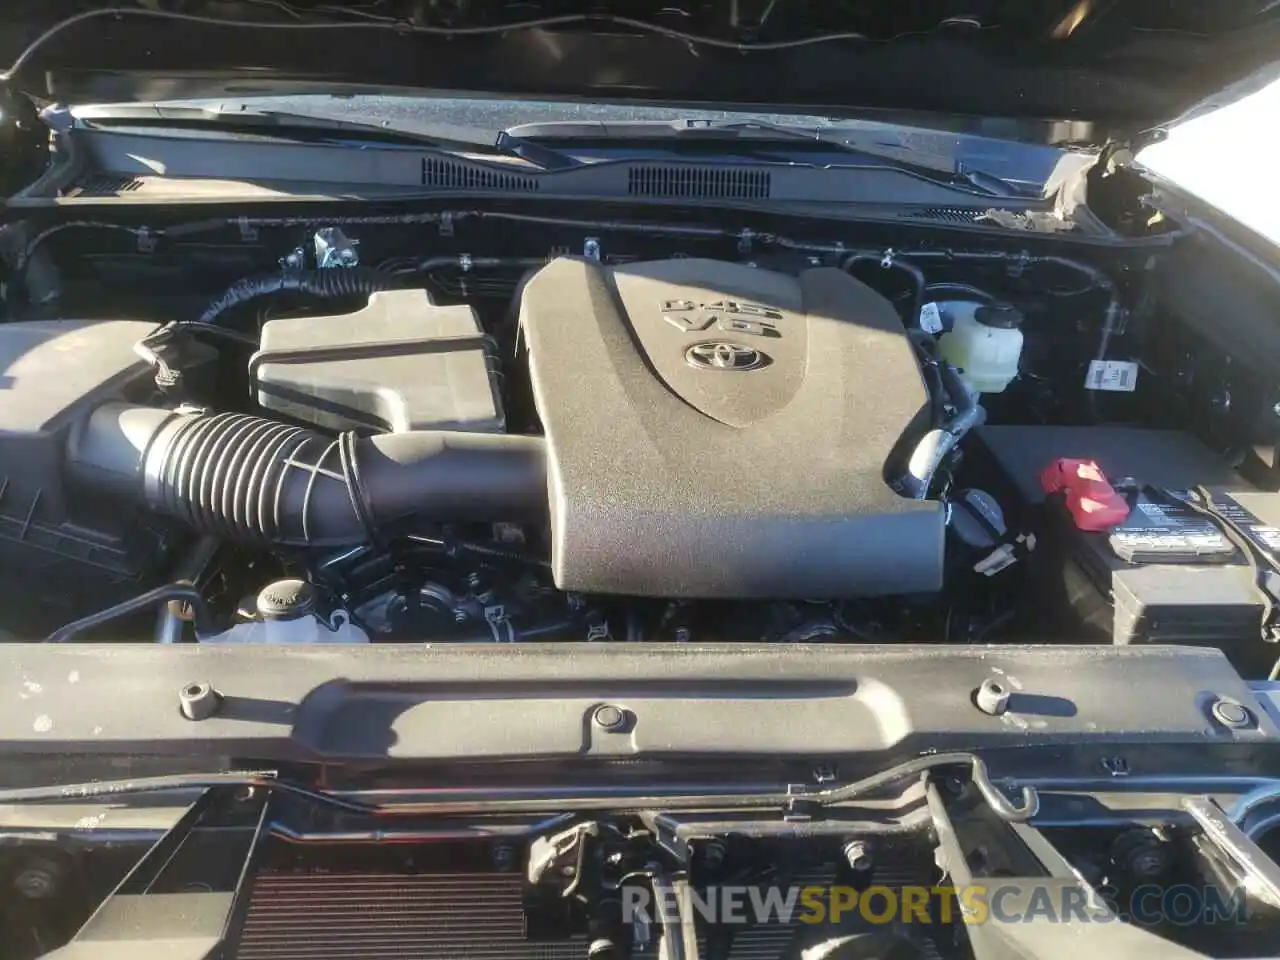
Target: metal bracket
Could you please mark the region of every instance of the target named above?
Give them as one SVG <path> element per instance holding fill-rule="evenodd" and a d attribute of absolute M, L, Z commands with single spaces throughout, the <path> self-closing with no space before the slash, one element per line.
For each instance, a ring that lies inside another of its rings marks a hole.
<path fill-rule="evenodd" d="M 657 811 L 642 811 L 639 815 L 640 820 L 652 834 L 655 842 L 677 860 L 682 867 L 687 867 L 692 859 L 692 849 L 687 839 L 680 834 L 680 822 L 668 815 Z"/>
<path fill-rule="evenodd" d="M 596 822 L 585 822 L 554 835 L 536 838 L 530 846 L 526 877 L 531 885 L 536 885 L 545 882 L 552 876 L 564 877 L 573 880 L 580 876 L 588 837 L 598 837 L 600 829 Z"/>
<path fill-rule="evenodd" d="M 812 775 L 816 784 L 823 785 L 832 783 L 837 779 L 838 773 L 838 767 L 832 763 L 821 762 L 813 764 Z"/>
<path fill-rule="evenodd" d="M 1025 272 L 1032 262 L 1032 258 L 1028 251 L 1023 250 L 1007 262 L 1006 269 L 1006 274 L 1012 278 L 1018 278 L 1024 275 Z"/>
<path fill-rule="evenodd" d="M 1104 756 L 1099 761 L 1099 765 L 1102 771 L 1112 777 L 1125 777 L 1129 775 L 1130 771 L 1129 765 L 1127 759 L 1122 756 Z"/>
<path fill-rule="evenodd" d="M 816 803 L 807 786 L 803 784 L 787 784 L 787 800 L 784 810 L 784 819 L 790 821 L 801 821 L 810 820 L 813 812 L 816 807 Z"/>
<path fill-rule="evenodd" d="M 658 945 L 658 960 L 698 960 L 699 952 L 693 918 L 683 916 L 682 905 L 692 903 L 690 886 L 686 876 L 669 877 L 658 870 L 653 876 L 652 883 L 657 916 L 661 922 L 663 933 Z"/>
<path fill-rule="evenodd" d="M 247 799 L 257 805 L 257 821 L 250 836 L 239 835 L 244 845 L 244 858 L 234 891 L 207 891 L 192 893 L 163 893 L 165 873 L 179 861 L 189 840 L 210 817 L 215 819 L 220 804 L 232 798 L 226 787 L 206 790 L 168 831 L 145 854 L 80 929 L 65 950 L 81 949 L 98 956 L 99 951 L 87 944 L 110 945 L 122 955 L 144 956 L 155 942 L 172 939 L 175 929 L 181 929 L 184 941 L 189 941 L 194 955 L 234 954 L 233 944 L 248 906 L 248 893 L 265 838 L 269 835 L 270 792 L 261 791 Z"/>
<path fill-rule="evenodd" d="M 1198 824 L 1206 837 L 1231 858 L 1248 879 L 1247 889 L 1274 909 L 1280 909 L 1280 867 L 1237 826 L 1227 814 L 1206 796 L 1185 798 L 1182 806 Z"/>
<path fill-rule="evenodd" d="M 493 635 L 495 642 L 504 643 L 514 643 L 516 639 L 515 633 L 505 606 L 500 604 L 483 607 L 484 617 Z"/>

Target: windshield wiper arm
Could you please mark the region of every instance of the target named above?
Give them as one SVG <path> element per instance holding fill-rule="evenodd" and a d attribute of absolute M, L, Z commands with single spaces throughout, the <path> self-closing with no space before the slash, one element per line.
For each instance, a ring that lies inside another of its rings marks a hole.
<path fill-rule="evenodd" d="M 76 120 L 95 127 L 155 127 L 222 130 L 228 132 L 255 133 L 297 141 L 327 143 L 345 139 L 401 145 L 418 145 L 437 150 L 519 158 L 545 170 L 559 170 L 581 165 L 578 160 L 554 148 L 499 136 L 496 142 L 481 138 L 474 139 L 449 133 L 384 126 L 312 114 L 270 110 L 244 109 L 232 112 L 200 106 L 172 104 L 126 104 L 75 110 Z"/>
<path fill-rule="evenodd" d="M 859 156 L 880 166 L 898 170 L 924 180 L 978 195 L 996 197 L 1021 197 L 1027 195 L 1015 185 L 995 175 L 978 170 L 949 168 L 911 160 L 877 143 L 849 135 L 835 128 L 829 130 L 814 126 L 791 126 L 756 120 L 722 122 L 684 119 L 672 121 L 574 121 L 533 123 L 510 128 L 499 135 L 498 141 L 528 143 L 549 140 L 595 143 L 651 140 L 673 142 L 714 143 L 719 141 L 754 147 L 789 141 L 803 142 L 813 147 Z"/>

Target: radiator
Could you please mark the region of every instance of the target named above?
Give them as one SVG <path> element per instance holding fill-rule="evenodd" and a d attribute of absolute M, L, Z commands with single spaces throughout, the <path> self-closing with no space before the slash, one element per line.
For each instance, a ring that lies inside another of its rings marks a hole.
<path fill-rule="evenodd" d="M 278 872 L 260 874 L 255 880 L 235 960 L 456 960 L 584 960 L 584 941 L 541 943 L 527 941 L 521 901 L 521 876 L 514 873 L 440 873 L 422 874 Z"/>
<path fill-rule="evenodd" d="M 266 871 L 256 875 L 233 960 L 585 960 L 587 943 L 584 937 L 552 942 L 528 941 L 522 902 L 522 878 L 518 872 L 424 873 L 318 871 L 313 869 Z M 800 923 L 745 928 L 734 939 L 728 960 L 775 960 L 784 955 Z M 877 880 L 891 886 L 925 881 L 917 870 L 885 869 Z M 830 884 L 834 871 L 820 868 L 792 879 L 797 886 Z M 655 960 L 656 943 L 635 952 L 633 960 Z M 937 957 L 931 949 L 924 956 Z"/>

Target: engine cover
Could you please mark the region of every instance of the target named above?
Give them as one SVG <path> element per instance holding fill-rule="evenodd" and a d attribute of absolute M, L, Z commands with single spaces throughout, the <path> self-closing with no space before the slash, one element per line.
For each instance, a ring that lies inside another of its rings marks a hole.
<path fill-rule="evenodd" d="M 884 480 L 888 456 L 927 406 L 928 395 L 911 346 L 890 302 L 836 268 L 811 269 L 795 277 L 717 261 L 682 259 L 615 266 L 578 258 L 560 258 L 530 276 L 521 293 L 520 318 L 536 405 L 547 435 L 553 567 L 557 586 L 564 590 L 663 597 L 814 598 L 930 592 L 941 588 L 945 521 L 940 504 L 900 498 Z"/>

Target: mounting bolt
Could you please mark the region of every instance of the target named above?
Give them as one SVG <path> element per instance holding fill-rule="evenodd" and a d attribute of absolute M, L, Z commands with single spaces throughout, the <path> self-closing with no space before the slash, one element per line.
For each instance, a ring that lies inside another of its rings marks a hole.
<path fill-rule="evenodd" d="M 1211 713 L 1214 718 L 1228 728 L 1237 729 L 1244 729 L 1253 725 L 1253 717 L 1251 712 L 1244 706 L 1232 700 L 1219 699 L 1212 704 Z"/>
<path fill-rule="evenodd" d="M 281 267 L 286 270 L 301 270 L 305 265 L 305 250 L 301 247 L 297 247 L 285 256 L 280 258 L 278 262 Z"/>
<path fill-rule="evenodd" d="M 1167 858 L 1158 850 L 1152 849 L 1142 851 L 1134 855 L 1130 863 L 1130 870 L 1136 877 L 1147 879 L 1158 877 L 1164 870 L 1167 864 Z"/>
<path fill-rule="evenodd" d="M 62 870 L 59 865 L 52 861 L 41 858 L 32 861 L 13 878 L 13 886 L 18 894 L 29 900 L 48 900 L 58 894 L 62 876 Z"/>
<path fill-rule="evenodd" d="M 979 710 L 991 716 L 998 716 L 1003 714 L 1007 711 L 1011 693 L 1008 687 L 993 679 L 989 678 L 982 682 L 975 692 L 974 701 Z"/>
<path fill-rule="evenodd" d="M 855 840 L 846 844 L 843 848 L 843 854 L 850 868 L 857 872 L 866 872 L 871 870 L 874 862 L 872 855 L 865 841 Z"/>
<path fill-rule="evenodd" d="M 516 861 L 515 850 L 510 844 L 500 844 L 495 846 L 492 852 L 492 859 L 494 867 L 499 871 L 505 872 L 513 869 Z"/>
<path fill-rule="evenodd" d="M 594 725 L 603 730 L 614 732 L 619 732 L 626 724 L 626 715 L 624 710 L 616 705 L 605 704 L 596 708 L 592 717 Z"/>
<path fill-rule="evenodd" d="M 725 858 L 726 853 L 726 849 L 723 843 L 717 840 L 714 840 L 707 843 L 704 849 L 704 865 L 709 869 L 714 870 L 721 866 Z"/>
<path fill-rule="evenodd" d="M 213 717 L 218 711 L 222 702 L 219 694 L 205 681 L 184 685 L 179 692 L 179 703 L 181 714 L 189 720 L 198 721 Z"/>
<path fill-rule="evenodd" d="M 1111 859 L 1116 866 L 1136 879 L 1149 881 L 1157 879 L 1168 871 L 1172 864 L 1172 858 L 1168 847 L 1149 830 L 1135 830 L 1118 835 L 1112 846 Z"/>

